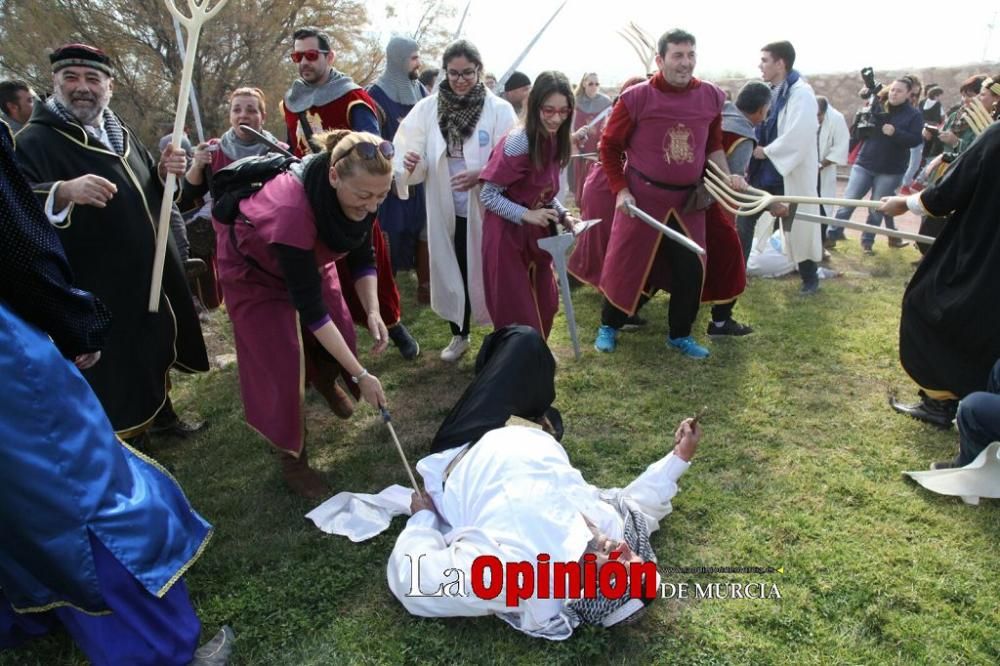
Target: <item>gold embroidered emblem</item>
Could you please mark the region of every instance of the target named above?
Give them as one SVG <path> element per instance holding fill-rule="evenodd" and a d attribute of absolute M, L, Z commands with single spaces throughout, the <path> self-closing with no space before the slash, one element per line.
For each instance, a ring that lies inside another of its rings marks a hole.
<path fill-rule="evenodd" d="M 679 123 L 668 131 L 665 136 L 664 143 L 664 159 L 667 164 L 673 164 L 692 163 L 694 160 L 694 150 L 692 138 L 692 132 L 684 123 Z"/>

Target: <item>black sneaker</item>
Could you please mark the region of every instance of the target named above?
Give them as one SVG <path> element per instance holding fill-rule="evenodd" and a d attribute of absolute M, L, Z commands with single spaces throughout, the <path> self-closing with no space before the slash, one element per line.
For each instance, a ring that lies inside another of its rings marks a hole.
<path fill-rule="evenodd" d="M 647 324 L 647 320 L 636 314 L 627 318 L 621 328 L 621 330 L 634 330 L 643 327 Z"/>
<path fill-rule="evenodd" d="M 707 333 L 709 337 L 734 336 L 734 337 L 745 336 L 753 333 L 754 331 L 752 327 L 748 325 L 742 324 L 731 318 L 724 322 L 722 326 L 718 326 L 713 322 L 709 321 Z"/>
<path fill-rule="evenodd" d="M 950 461 L 941 461 L 935 462 L 930 465 L 930 470 L 934 471 L 941 470 L 950 469 L 954 469 L 958 467 L 953 461 L 949 460 Z"/>
<path fill-rule="evenodd" d="M 420 347 L 418 343 L 410 334 L 404 325 L 401 322 L 389 329 L 389 337 L 398 349 L 402 357 L 406 360 L 411 360 L 417 357 L 420 351 Z"/>

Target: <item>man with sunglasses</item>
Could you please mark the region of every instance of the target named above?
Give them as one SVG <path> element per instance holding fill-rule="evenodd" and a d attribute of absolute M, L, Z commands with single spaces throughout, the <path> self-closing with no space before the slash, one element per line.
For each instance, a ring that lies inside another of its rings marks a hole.
<path fill-rule="evenodd" d="M 329 36 L 316 28 L 304 27 L 293 32 L 292 62 L 296 64 L 299 76 L 293 83 L 281 103 L 289 143 L 296 155 L 301 156 L 316 151 L 310 140 L 313 134 L 327 130 L 346 129 L 381 134 L 376 102 L 347 75 L 333 68 L 336 55 L 332 49 Z M 375 252 L 380 314 L 388 328 L 390 337 L 404 359 L 411 360 L 419 354 L 420 346 L 401 322 L 400 295 L 394 278 L 390 249 L 377 218 L 372 229 L 372 241 Z M 367 315 L 356 297 L 348 291 L 345 296 L 356 324 L 366 326 Z M 343 259 L 336 263 L 342 282 L 352 283 L 349 269 Z"/>

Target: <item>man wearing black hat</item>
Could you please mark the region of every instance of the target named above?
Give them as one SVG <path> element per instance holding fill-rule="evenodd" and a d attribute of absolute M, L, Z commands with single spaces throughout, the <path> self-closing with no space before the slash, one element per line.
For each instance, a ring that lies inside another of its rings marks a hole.
<path fill-rule="evenodd" d="M 108 106 L 112 93 L 113 71 L 108 57 L 102 50 L 82 44 L 68 44 L 51 53 L 54 95 L 44 104 L 36 104 L 29 122 L 18 136 L 16 153 L 64 247 L 78 286 L 93 293 L 110 308 L 113 319 L 102 362 L 84 372 L 118 433 L 123 439 L 144 435 L 158 415 L 166 415 L 168 429 L 187 433 L 195 428 L 177 420 L 167 395 L 168 370 L 172 367 L 187 372 L 208 371 L 207 353 L 176 247 L 170 237 L 159 312 L 150 314 L 147 309 L 156 239 L 154 211 L 158 210 L 167 172 L 182 176 L 187 163 L 184 153 L 168 147 L 157 164 L 135 134 Z"/>
<path fill-rule="evenodd" d="M 514 71 L 504 84 L 504 91 L 501 97 L 510 103 L 519 117 L 522 115 L 524 102 L 527 98 L 531 89 L 531 80 L 527 75 L 519 71 Z"/>

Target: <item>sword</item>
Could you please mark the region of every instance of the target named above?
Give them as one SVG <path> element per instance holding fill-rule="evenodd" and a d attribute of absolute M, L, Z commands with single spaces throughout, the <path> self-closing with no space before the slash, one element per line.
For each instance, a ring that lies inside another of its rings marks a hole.
<path fill-rule="evenodd" d="M 471 4 L 471 0 L 468 0 L 464 10 L 461 17 L 460 22 L 453 36 L 452 41 L 456 41 L 459 39 L 469 8 Z"/>
<path fill-rule="evenodd" d="M 240 125 L 240 129 L 251 135 L 256 142 L 266 146 L 273 151 L 281 154 L 287 157 L 295 157 L 292 153 L 269 139 L 263 134 L 247 125 Z"/>
<path fill-rule="evenodd" d="M 574 308 L 572 302 L 567 266 L 567 258 L 569 251 L 573 246 L 578 235 L 602 220 L 596 219 L 582 221 L 575 225 L 572 232 L 565 232 L 538 239 L 538 246 L 552 256 L 558 277 L 563 306 L 576 360 L 581 357 L 581 353 Z"/>
<path fill-rule="evenodd" d="M 871 225 L 806 213 L 798 212 L 795 217 L 796 220 L 802 220 L 817 224 L 824 224 L 893 237 L 920 243 L 931 244 L 936 240 L 932 237 L 909 232 L 878 227 Z"/>
<path fill-rule="evenodd" d="M 596 152 L 592 152 L 590 153 L 580 153 L 574 154 L 570 156 L 571 159 L 576 158 L 587 158 L 585 159 L 596 158 L 600 155 Z"/>
<path fill-rule="evenodd" d="M 535 35 L 525 48 L 509 68 L 498 81 L 496 85 L 498 89 L 502 90 L 504 85 L 531 50 L 541 36 L 564 7 L 567 0 L 564 0 L 549 19 Z"/>
<path fill-rule="evenodd" d="M 587 128 L 591 127 L 595 125 L 609 115 L 613 109 L 613 105 L 608 107 L 602 111 L 590 121 L 586 125 Z"/>
<path fill-rule="evenodd" d="M 662 233 L 669 238 L 695 253 L 702 256 L 706 256 L 706 251 L 694 241 L 663 224 L 633 204 L 626 204 L 627 210 L 651 227 Z"/>

